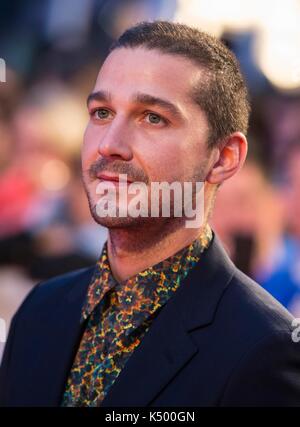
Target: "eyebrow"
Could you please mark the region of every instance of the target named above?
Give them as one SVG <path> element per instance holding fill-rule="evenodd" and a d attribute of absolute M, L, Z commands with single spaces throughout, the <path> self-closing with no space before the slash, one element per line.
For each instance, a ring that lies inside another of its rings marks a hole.
<path fill-rule="evenodd" d="M 105 91 L 98 91 L 90 94 L 87 99 L 87 107 L 93 101 L 104 101 L 106 102 L 111 101 L 111 97 L 109 93 Z"/>
<path fill-rule="evenodd" d="M 132 101 L 141 104 L 149 106 L 156 106 L 160 107 L 174 116 L 178 118 L 183 119 L 183 115 L 176 105 L 167 100 L 147 94 L 139 92 L 133 95 Z M 94 92 L 89 95 L 87 99 L 87 106 L 93 101 L 98 101 L 111 102 L 111 96 L 107 91 L 100 91 Z"/>
<path fill-rule="evenodd" d="M 157 106 L 167 111 L 174 116 L 182 119 L 183 117 L 181 111 L 172 103 L 170 101 L 147 94 L 141 93 L 137 93 L 133 98 L 135 102 L 145 105 L 150 106 Z"/>

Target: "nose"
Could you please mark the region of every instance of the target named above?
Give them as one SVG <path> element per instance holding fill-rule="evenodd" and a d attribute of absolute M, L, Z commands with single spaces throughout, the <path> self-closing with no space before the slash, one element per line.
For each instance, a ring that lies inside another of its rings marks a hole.
<path fill-rule="evenodd" d="M 131 136 L 130 132 L 126 123 L 120 119 L 115 118 L 113 122 L 108 126 L 105 132 L 101 137 L 98 146 L 98 150 L 99 154 L 103 157 L 118 157 L 122 159 L 128 161 L 132 159 L 133 155 L 131 147 L 132 134 Z"/>

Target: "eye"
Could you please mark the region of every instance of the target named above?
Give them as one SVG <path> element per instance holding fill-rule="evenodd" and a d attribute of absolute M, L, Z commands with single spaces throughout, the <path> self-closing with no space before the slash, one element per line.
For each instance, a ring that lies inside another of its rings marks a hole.
<path fill-rule="evenodd" d="M 91 116 L 95 118 L 96 119 L 100 120 L 104 120 L 110 117 L 111 112 L 108 110 L 104 108 L 99 108 L 91 112 Z"/>
<path fill-rule="evenodd" d="M 166 120 L 159 115 L 155 113 L 149 112 L 145 114 L 145 115 L 147 122 L 148 122 L 154 125 L 162 124 L 166 124 Z"/>

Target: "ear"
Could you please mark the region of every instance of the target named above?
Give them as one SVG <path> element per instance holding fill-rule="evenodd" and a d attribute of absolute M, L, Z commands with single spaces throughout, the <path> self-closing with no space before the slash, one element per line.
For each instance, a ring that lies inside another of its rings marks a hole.
<path fill-rule="evenodd" d="M 206 178 L 206 181 L 212 184 L 220 184 L 235 174 L 243 165 L 245 161 L 247 154 L 248 146 L 246 138 L 241 132 L 235 132 L 225 139 L 220 146 L 215 148 L 215 160 L 212 168 L 209 172 Z"/>

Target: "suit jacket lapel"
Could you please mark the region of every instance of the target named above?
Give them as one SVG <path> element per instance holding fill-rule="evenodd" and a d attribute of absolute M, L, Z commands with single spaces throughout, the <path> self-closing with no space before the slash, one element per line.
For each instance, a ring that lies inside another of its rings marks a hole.
<path fill-rule="evenodd" d="M 60 406 L 67 378 L 79 345 L 84 326 L 80 322 L 81 310 L 92 275 L 95 267 L 92 267 L 80 274 L 75 276 L 73 280 L 69 277 L 70 285 L 67 287 L 68 291 L 63 293 L 56 303 L 56 309 L 49 312 L 46 307 L 39 319 L 37 326 L 43 330 L 43 333 L 33 335 L 29 333 L 25 345 L 27 347 L 39 349 L 38 350 L 34 360 L 34 370 L 28 370 L 28 379 L 25 371 L 24 390 L 20 391 L 20 386 L 17 394 L 22 394 L 22 404 L 38 406 Z M 30 338 L 34 341 L 29 342 Z M 50 306 L 53 307 L 53 301 Z"/>
<path fill-rule="evenodd" d="M 222 247 L 218 237 L 214 234 L 213 240 L 210 246 L 205 252 L 197 265 L 188 276 L 168 302 L 161 310 L 143 339 L 139 346 L 132 355 L 102 403 L 102 406 L 147 406 L 163 388 L 198 351 L 189 334 L 192 329 L 208 326 L 212 322 L 217 305 L 221 297 L 232 277 L 235 268 Z"/>
<path fill-rule="evenodd" d="M 132 355 L 102 403 L 102 406 L 146 406 L 155 396 L 160 390 L 178 371 L 198 351 L 183 328 L 182 322 L 179 319 L 174 305 L 169 303 L 161 311 L 159 315 L 153 322 L 149 330 L 144 337 L 142 342 Z"/>

